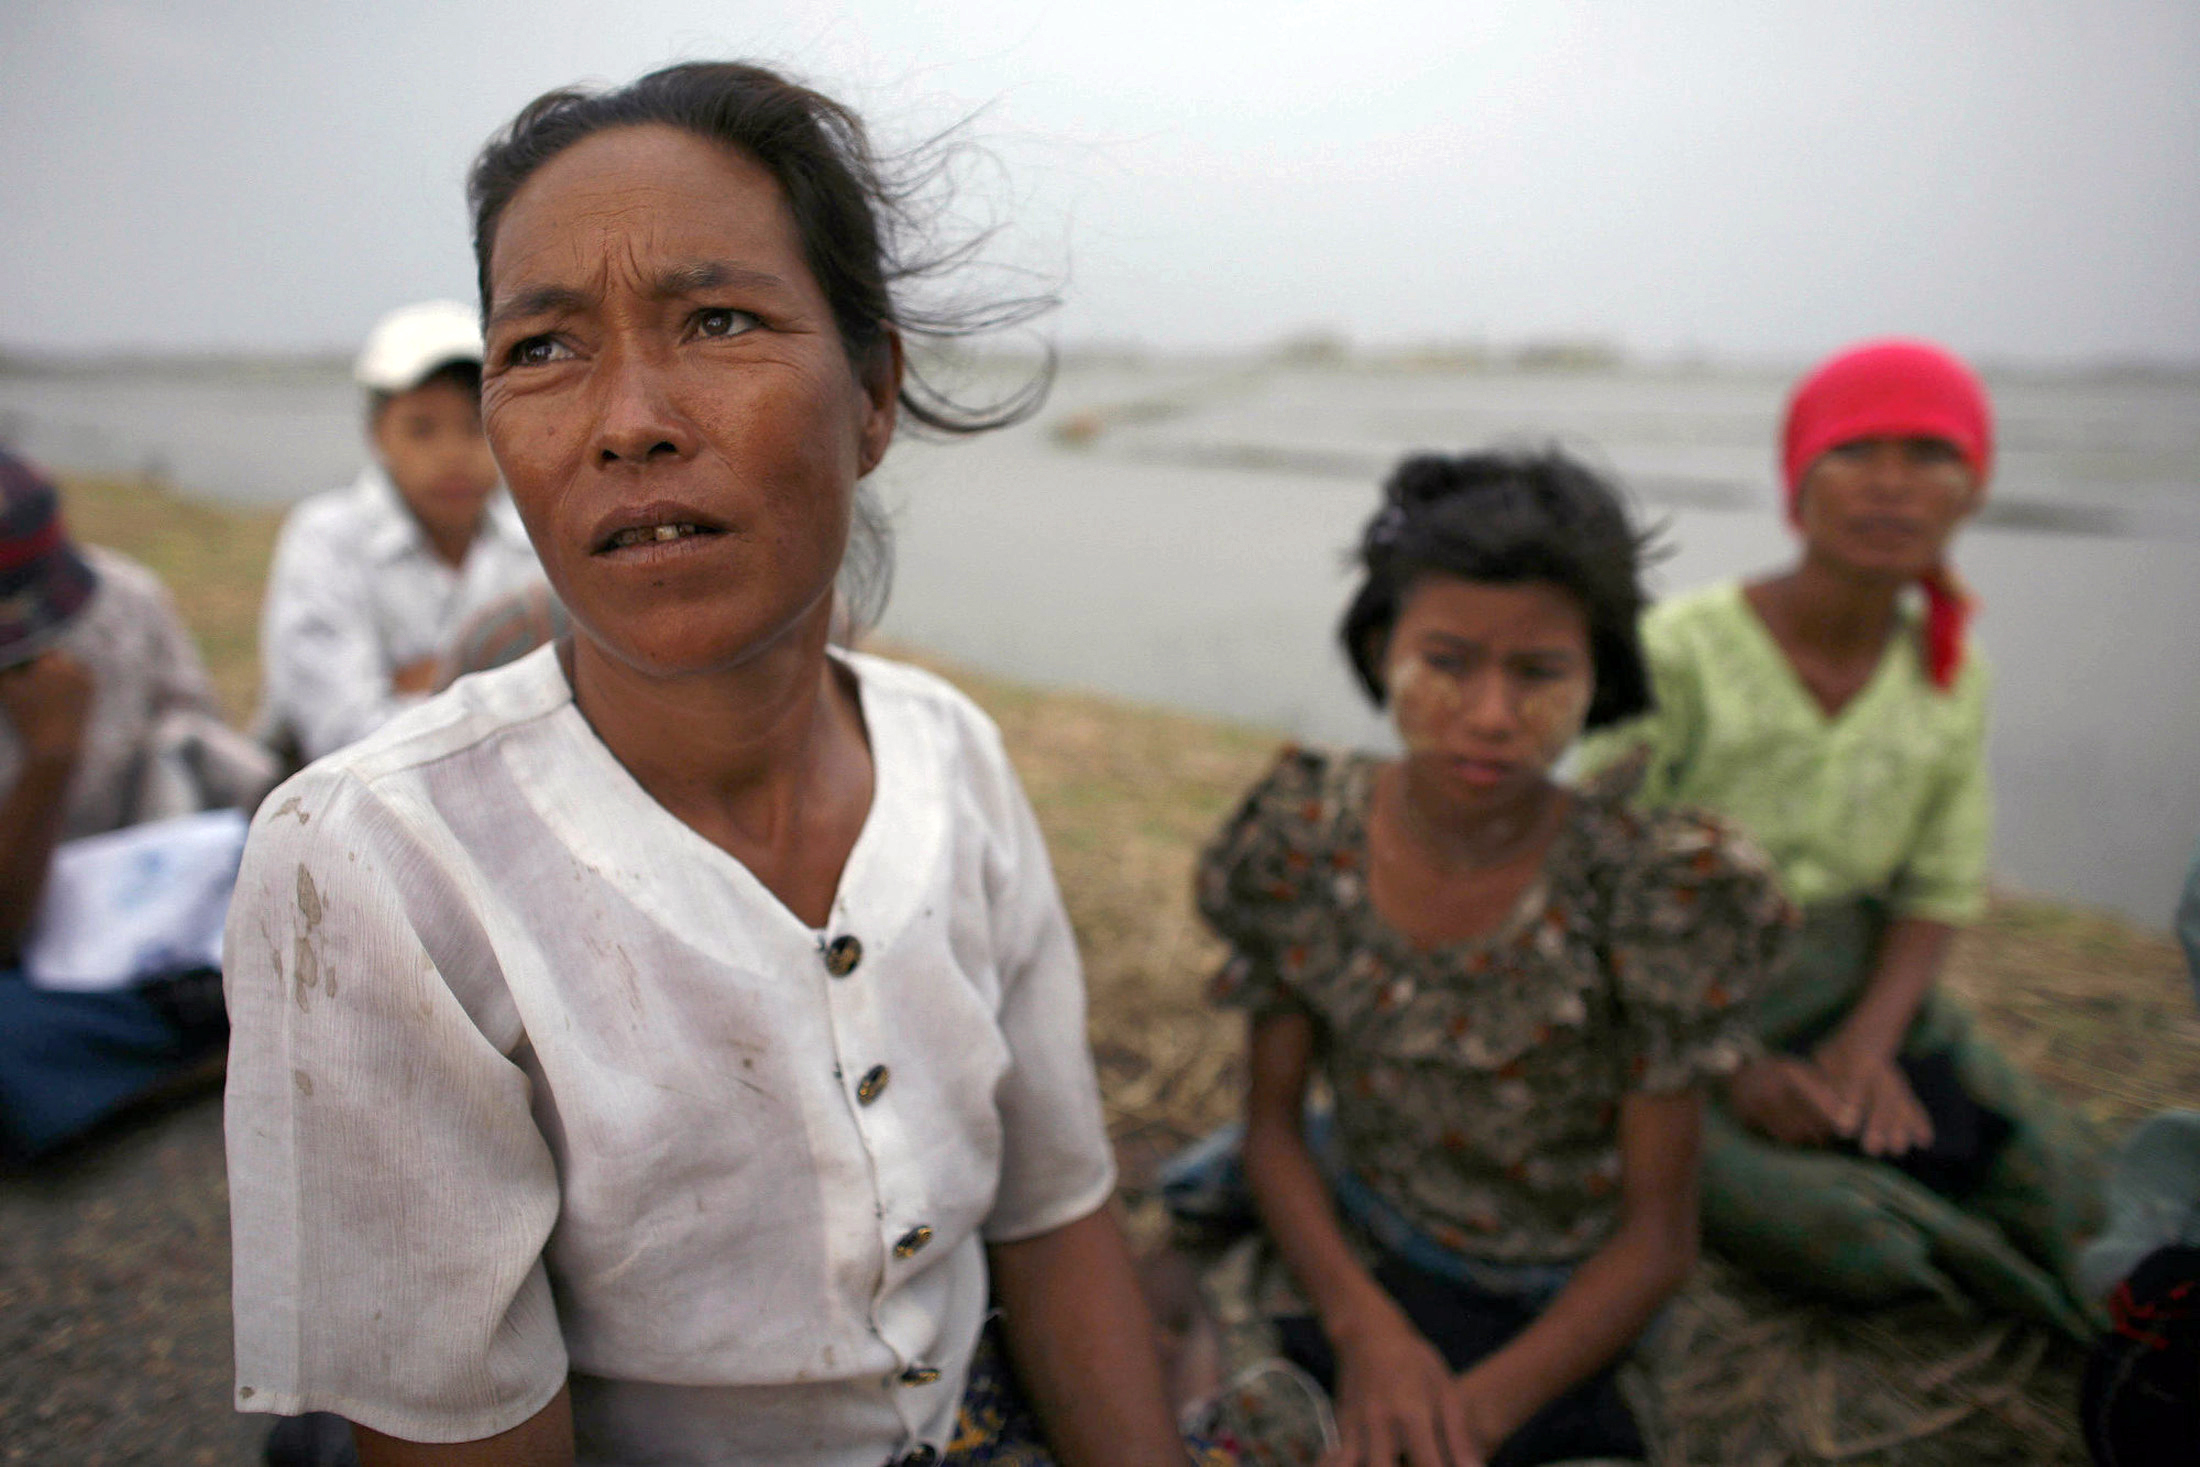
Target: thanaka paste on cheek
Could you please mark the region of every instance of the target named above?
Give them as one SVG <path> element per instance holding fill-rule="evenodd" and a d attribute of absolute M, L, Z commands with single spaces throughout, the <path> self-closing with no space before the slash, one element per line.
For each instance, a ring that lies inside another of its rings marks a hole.
<path fill-rule="evenodd" d="M 1407 751 L 1417 754 L 1440 750 L 1449 725 L 1459 717 L 1464 705 L 1463 693 L 1456 680 L 1430 671 L 1419 658 L 1402 654 L 1384 670 L 1394 724 Z"/>
<path fill-rule="evenodd" d="M 1535 750 L 1538 763 L 1546 770 L 1553 766 L 1580 734 L 1593 691 L 1593 684 L 1588 677 L 1575 676 L 1524 694 L 1519 702 L 1519 717 Z"/>

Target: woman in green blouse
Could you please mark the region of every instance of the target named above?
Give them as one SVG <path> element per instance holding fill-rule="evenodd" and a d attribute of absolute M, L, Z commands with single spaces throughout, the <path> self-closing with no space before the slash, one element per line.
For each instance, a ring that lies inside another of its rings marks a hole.
<path fill-rule="evenodd" d="M 1963 634 L 1970 603 L 1944 559 L 1952 537 L 1983 499 L 1991 463 L 1991 414 L 1982 385 L 1958 359 L 1926 343 L 1884 340 L 1842 352 L 1804 380 L 1790 402 L 1783 449 L 1789 516 L 1804 544 L 1797 563 L 1763 580 L 1719 585 L 1656 607 L 1641 628 L 1659 705 L 1654 713 L 1594 740 L 1582 760 L 1611 779 L 1638 778 L 1641 803 L 1705 807 L 1742 825 L 1771 855 L 1806 925 L 1759 1010 L 1765 1054 L 1736 1073 L 1706 1126 L 1705 1236 L 1725 1252 L 1796 1285 L 1872 1303 L 1924 1291 L 1993 1302 L 2084 1332 L 2084 1313 L 2067 1286 L 2074 1246 L 2099 1225 L 2099 1150 L 2080 1125 L 1982 1040 L 1937 983 L 1954 932 L 1983 912 L 1991 809 L 1983 750 L 1987 673 Z"/>

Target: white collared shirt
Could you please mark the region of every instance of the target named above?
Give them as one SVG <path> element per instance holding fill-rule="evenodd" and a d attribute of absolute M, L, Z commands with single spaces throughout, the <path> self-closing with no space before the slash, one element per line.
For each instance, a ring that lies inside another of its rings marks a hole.
<path fill-rule="evenodd" d="M 404 1439 L 461 1441 L 509 1429 L 543 1407 L 571 1374 L 582 1461 L 871 1467 L 923 1443 L 944 1450 L 987 1302 L 983 1242 L 1027 1238 L 1087 1216 L 1109 1198 L 1115 1177 L 1086 1039 L 1080 965 L 1038 829 L 989 721 L 930 674 L 856 654 L 844 659 L 857 675 L 875 770 L 873 801 L 822 934 L 802 924 L 743 866 L 650 799 L 581 718 L 551 647 L 474 678 L 279 788 L 257 818 L 229 920 L 226 980 L 233 1027 L 227 1101 L 240 1408 L 334 1411 Z M 860 960 L 836 978 L 825 955 L 840 938 L 860 943 Z"/>
<path fill-rule="evenodd" d="M 391 679 L 398 668 L 439 653 L 464 619 L 499 597 L 542 578 L 537 559 L 508 497 L 500 490 L 491 500 L 461 568 L 443 562 L 383 470 L 369 466 L 351 486 L 302 500 L 287 516 L 272 558 L 262 617 L 263 724 L 292 736 L 309 761 L 359 739 L 420 698 L 395 692 Z"/>

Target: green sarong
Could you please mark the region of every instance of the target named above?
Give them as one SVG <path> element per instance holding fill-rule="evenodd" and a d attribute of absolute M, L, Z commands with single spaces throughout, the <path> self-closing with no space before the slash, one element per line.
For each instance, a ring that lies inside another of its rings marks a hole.
<path fill-rule="evenodd" d="M 1947 1054 L 1964 1091 L 2013 1127 L 1982 1182 L 1959 1200 L 1939 1195 L 1882 1161 L 1829 1150 L 1786 1147 L 1742 1126 L 1722 1104 L 1707 1112 L 1702 1190 L 1705 1241 L 1734 1262 L 1790 1287 L 1872 1306 L 1932 1293 L 1964 1311 L 1986 1305 L 2054 1324 L 2082 1341 L 2095 1333 L 2073 1284 L 2076 1249 L 2102 1225 L 2105 1146 L 2092 1127 L 2014 1067 L 1976 1031 L 1968 1011 L 1936 987 L 1928 996 L 1904 1039 L 1904 1055 Z M 1769 1051 L 1798 1049 L 1831 1031 L 1861 995 L 1886 921 L 1878 903 L 1842 903 L 1813 908 L 1760 1001 L 1760 1030 Z"/>

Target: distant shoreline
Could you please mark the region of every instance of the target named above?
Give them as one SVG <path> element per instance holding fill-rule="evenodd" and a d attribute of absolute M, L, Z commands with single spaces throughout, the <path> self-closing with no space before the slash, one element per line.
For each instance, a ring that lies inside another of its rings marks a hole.
<path fill-rule="evenodd" d="M 1599 342 L 1530 342 L 1506 345 L 1433 342 L 1358 346 L 1318 341 L 1287 341 L 1259 349 L 1155 349 L 1104 343 L 1065 343 L 1053 347 L 1053 359 L 1062 370 L 1155 370 L 1254 367 L 1270 370 L 1457 376 L 1500 374 L 1641 378 L 1790 379 L 1808 363 L 1802 360 L 1689 354 L 1638 356 Z M 80 350 L 0 345 L 0 376 L 44 378 L 219 376 L 244 379 L 349 377 L 349 350 Z M 1979 363 L 1988 380 L 2044 384 L 2158 382 L 2178 384 L 2200 381 L 2200 359 L 2106 358 L 2062 362 L 1999 361 L 1989 357 Z M 1034 353 L 962 356 L 967 366 L 1026 366 L 1040 360 Z"/>

